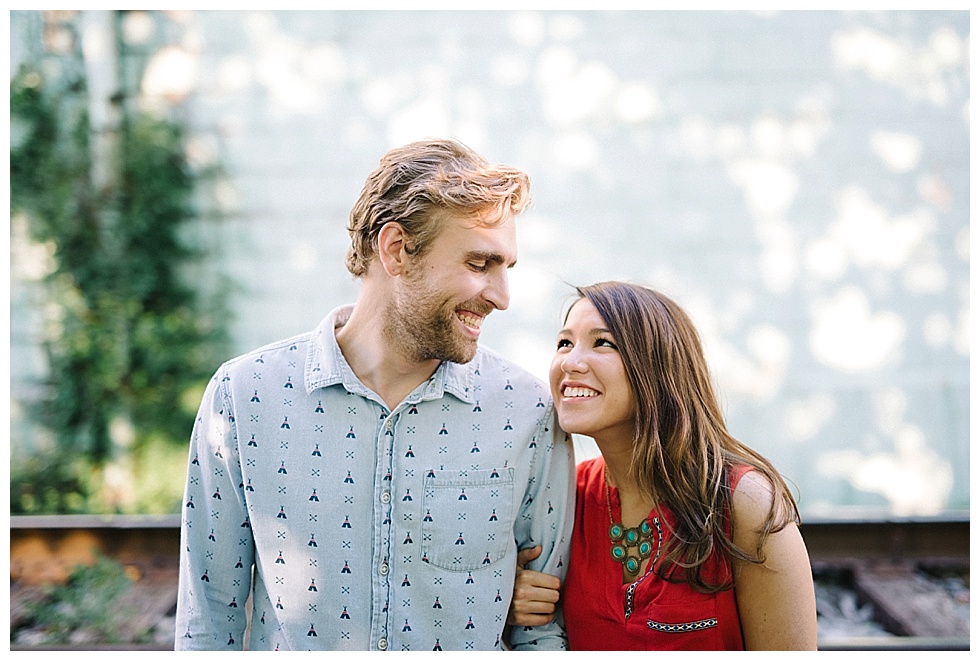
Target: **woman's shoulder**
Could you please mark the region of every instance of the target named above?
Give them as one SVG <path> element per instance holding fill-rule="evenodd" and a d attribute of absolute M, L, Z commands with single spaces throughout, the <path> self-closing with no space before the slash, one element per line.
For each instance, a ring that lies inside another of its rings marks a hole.
<path fill-rule="evenodd" d="M 755 528 L 762 525 L 768 516 L 773 505 L 774 495 L 774 486 L 766 475 L 750 466 L 746 465 L 737 465 L 732 468 L 731 480 L 733 492 L 732 499 L 732 506 L 735 518 L 749 524 L 748 528 Z"/>
<path fill-rule="evenodd" d="M 598 456 L 578 463 L 576 467 L 577 486 L 579 493 L 595 490 L 604 483 L 604 470 L 605 464 L 602 457 Z"/>
<path fill-rule="evenodd" d="M 738 463 L 730 464 L 728 471 L 728 478 L 731 490 L 736 491 L 743 478 L 748 474 L 754 471 L 754 467 L 748 464 Z M 757 472 L 756 477 L 762 477 Z"/>

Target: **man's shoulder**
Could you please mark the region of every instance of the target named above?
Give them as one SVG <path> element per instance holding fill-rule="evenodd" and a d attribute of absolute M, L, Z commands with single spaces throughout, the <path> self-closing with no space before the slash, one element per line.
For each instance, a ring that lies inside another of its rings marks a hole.
<path fill-rule="evenodd" d="M 272 367 L 294 364 L 301 368 L 313 332 L 310 331 L 266 344 L 246 352 L 228 360 L 221 365 L 218 372 L 232 373 L 245 369 L 250 365 L 264 365 Z"/>
<path fill-rule="evenodd" d="M 508 381 L 513 387 L 518 384 L 542 388 L 548 392 L 548 388 L 544 381 L 513 361 L 504 357 L 492 349 L 481 345 L 472 361 L 468 364 L 477 376 L 481 377 L 485 380 L 498 380 L 506 385 Z"/>

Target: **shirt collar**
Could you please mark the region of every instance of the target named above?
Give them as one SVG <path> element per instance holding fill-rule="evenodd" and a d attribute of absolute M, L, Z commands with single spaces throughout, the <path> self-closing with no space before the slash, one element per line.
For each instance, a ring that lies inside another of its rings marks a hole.
<path fill-rule="evenodd" d="M 317 389 L 341 383 L 350 393 L 371 398 L 378 397 L 361 383 L 350 367 L 339 348 L 336 338 L 336 329 L 346 323 L 353 309 L 353 305 L 346 305 L 334 309 L 324 318 L 313 332 L 307 354 L 304 378 L 307 392 L 311 393 Z M 429 379 L 413 391 L 405 400 L 410 404 L 425 400 L 437 399 L 448 393 L 470 404 L 474 403 L 473 384 L 475 373 L 482 361 L 483 351 L 482 346 L 473 360 L 465 364 L 443 361 Z"/>

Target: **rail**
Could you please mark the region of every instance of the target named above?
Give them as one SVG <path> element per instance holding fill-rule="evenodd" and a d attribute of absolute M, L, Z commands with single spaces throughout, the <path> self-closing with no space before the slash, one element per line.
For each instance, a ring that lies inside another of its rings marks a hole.
<path fill-rule="evenodd" d="M 833 574 L 846 577 L 863 602 L 872 604 L 882 624 L 895 635 L 890 637 L 848 637 L 819 640 L 819 649 L 844 651 L 969 650 L 969 619 L 950 615 L 949 596 L 938 590 L 925 589 L 919 577 L 923 568 L 952 568 L 969 576 L 970 525 L 968 513 L 934 517 L 875 520 L 807 520 L 801 528 L 815 576 Z M 75 565 L 91 562 L 96 552 L 120 561 L 136 579 L 137 598 L 144 611 L 142 625 L 149 625 L 153 618 L 172 617 L 176 603 L 180 516 L 11 516 L 11 629 L 23 612 L 16 601 L 40 584 L 63 581 Z M 173 649 L 170 643 L 159 641 L 148 645 L 113 645 L 110 649 Z M 67 647 L 12 645 L 11 649 L 67 649 Z M 74 645 L 71 649 L 108 649 L 104 646 Z"/>

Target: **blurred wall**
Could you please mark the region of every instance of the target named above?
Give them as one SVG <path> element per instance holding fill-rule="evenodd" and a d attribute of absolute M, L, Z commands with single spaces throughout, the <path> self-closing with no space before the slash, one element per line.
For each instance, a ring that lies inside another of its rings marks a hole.
<path fill-rule="evenodd" d="M 560 316 L 573 284 L 624 278 L 660 288 L 686 307 L 699 325 L 733 434 L 768 456 L 799 490 L 803 516 L 914 516 L 969 509 L 969 14 L 965 11 L 812 12 L 602 11 L 459 12 L 203 11 L 128 14 L 127 39 L 156 47 L 141 82 L 144 99 L 186 119 L 194 134 L 187 153 L 201 167 L 219 163 L 225 176 L 202 195 L 198 240 L 212 251 L 204 280 L 227 274 L 236 282 L 232 330 L 238 352 L 310 329 L 334 306 L 354 300 L 358 288 L 343 266 L 348 212 L 367 174 L 387 149 L 425 136 L 454 136 L 495 160 L 530 172 L 535 202 L 519 223 L 520 260 L 511 278 L 512 306 L 485 325 L 484 341 L 545 379 Z M 12 393 L 39 379 L 36 324 L 30 322 L 33 299 L 12 286 Z M 11 23 L 12 70 L 30 35 L 28 12 L 14 12 Z M 83 12 L 90 45 L 106 38 L 97 12 Z M 12 255 L 13 265 L 30 273 L 30 258 Z M 578 438 L 581 457 L 595 451 Z M 13 249 L 29 255 L 30 246 L 14 241 Z"/>

